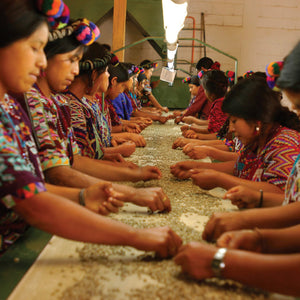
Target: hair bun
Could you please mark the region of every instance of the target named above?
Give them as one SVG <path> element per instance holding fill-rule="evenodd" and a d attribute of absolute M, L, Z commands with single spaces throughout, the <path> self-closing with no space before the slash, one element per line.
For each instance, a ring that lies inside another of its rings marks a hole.
<path fill-rule="evenodd" d="M 68 6 L 61 0 L 38 0 L 37 3 L 38 9 L 48 17 L 48 19 L 50 26 L 54 29 L 60 28 L 64 26 L 69 22 L 70 12 Z"/>
<path fill-rule="evenodd" d="M 283 61 L 279 61 L 277 62 L 273 62 L 267 65 L 266 67 L 267 83 L 270 88 L 274 90 L 277 90 L 276 83 L 276 81 L 279 76 L 284 64 Z"/>
<path fill-rule="evenodd" d="M 98 27 L 92 22 L 87 20 L 88 19 L 81 19 L 78 24 L 74 29 L 74 33 L 75 35 L 77 40 L 81 43 L 87 46 L 91 44 L 95 41 L 100 37 L 100 31 Z"/>

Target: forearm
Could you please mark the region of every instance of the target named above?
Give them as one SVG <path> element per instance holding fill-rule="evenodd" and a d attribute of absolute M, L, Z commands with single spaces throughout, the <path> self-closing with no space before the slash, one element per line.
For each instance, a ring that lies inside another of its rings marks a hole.
<path fill-rule="evenodd" d="M 270 291 L 290 295 L 299 296 L 300 292 L 300 288 L 298 280 L 300 260 L 300 254 L 286 255 L 266 255 L 243 251 L 235 250 L 228 250 L 224 260 L 226 266 L 223 272 L 223 276 L 226 278 L 238 281 L 244 284 Z"/>
<path fill-rule="evenodd" d="M 48 192 L 59 196 L 64 197 L 77 203 L 79 202 L 79 194 L 81 190 L 80 188 L 73 188 L 54 185 L 47 183 L 45 185 Z"/>
<path fill-rule="evenodd" d="M 213 159 L 225 162 L 226 161 L 236 161 L 238 157 L 238 154 L 234 152 L 225 151 L 212 147 L 209 150 L 209 156 Z"/>
<path fill-rule="evenodd" d="M 56 235 L 66 238 L 79 241 L 94 243 L 99 243 L 117 245 L 131 245 L 135 231 L 130 227 L 126 225 L 98 215 L 74 203 L 56 195 L 46 192 L 44 192 L 22 201 L 17 205 L 16 210 L 19 214 L 23 216 L 28 223 L 41 229 Z"/>
<path fill-rule="evenodd" d="M 116 181 L 137 181 L 137 169 L 124 168 L 120 168 L 115 166 L 105 164 L 104 166 L 101 161 L 78 155 L 74 157 L 74 162 L 72 168 L 93 177 L 103 179 L 101 180 Z"/>
<path fill-rule="evenodd" d="M 262 189 L 265 192 L 277 193 L 281 193 L 282 195 L 283 191 L 280 188 L 273 184 L 263 181 L 258 182 L 244 179 L 231 175 L 227 174 L 220 174 L 216 180 L 217 187 L 218 186 L 228 190 L 229 189 L 235 186 L 240 185 L 244 185 L 248 187 L 253 189 L 258 190 Z M 218 164 L 220 163 L 215 163 Z"/>
<path fill-rule="evenodd" d="M 72 168 L 69 166 L 58 166 L 49 169 L 44 172 L 46 180 L 48 183 L 59 186 L 64 186 L 80 188 L 85 188 L 98 182 L 99 182 L 99 179 L 88 175 L 81 172 Z"/>
<path fill-rule="evenodd" d="M 262 243 L 262 247 L 263 247 L 262 251 L 265 253 L 293 253 L 300 252 L 300 241 L 299 237 L 300 229 L 300 225 L 282 229 L 262 229 L 258 230 L 258 235 L 259 233 Z"/>
<path fill-rule="evenodd" d="M 122 124 L 120 125 L 112 126 L 112 133 L 119 133 L 123 132 L 123 125 Z"/>
<path fill-rule="evenodd" d="M 232 174 L 233 174 L 234 164 L 235 166 L 235 161 L 229 161 L 225 162 L 210 163 L 200 162 L 195 162 L 195 169 L 200 168 L 207 169 L 211 169 L 224 173 L 226 175 L 225 173 Z M 222 176 L 223 176 L 223 174 L 221 174 Z M 229 176 L 231 176 L 230 174 Z"/>
<path fill-rule="evenodd" d="M 155 95 L 151 94 L 149 96 L 148 94 L 148 99 L 152 102 L 153 106 L 161 110 L 162 109 L 164 108 L 162 107 L 154 96 Z"/>
<path fill-rule="evenodd" d="M 216 140 L 217 138 L 215 133 L 209 133 L 207 129 L 208 128 L 206 128 L 202 130 L 202 133 L 197 133 L 197 139 L 202 140 Z"/>

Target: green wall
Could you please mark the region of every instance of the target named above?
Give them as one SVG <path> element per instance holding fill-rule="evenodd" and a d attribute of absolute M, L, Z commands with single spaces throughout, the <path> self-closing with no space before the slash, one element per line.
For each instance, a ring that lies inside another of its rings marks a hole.
<path fill-rule="evenodd" d="M 151 36 L 164 36 L 162 6 L 161 0 L 127 0 L 127 8 L 128 10 Z M 65 2 L 69 7 L 71 12 L 71 16 L 73 19 L 85 17 L 96 23 L 99 19 L 113 7 L 114 1 L 112 0 L 65 0 Z M 171 87 L 165 82 L 160 82 L 159 86 L 153 91 L 154 94 L 162 105 L 167 106 L 170 108 L 185 108 L 189 102 L 190 96 L 187 85 L 183 84 L 180 79 L 175 79 L 173 87 Z M 165 42 L 157 40 L 156 42 L 162 47 Z M 157 80 L 157 78 L 153 78 L 153 80 Z"/>

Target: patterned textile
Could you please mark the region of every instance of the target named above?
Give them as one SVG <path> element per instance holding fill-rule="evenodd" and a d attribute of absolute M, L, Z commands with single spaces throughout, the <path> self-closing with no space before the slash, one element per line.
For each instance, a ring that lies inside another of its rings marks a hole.
<path fill-rule="evenodd" d="M 97 159 L 101 159 L 104 153 L 104 147 L 109 147 L 111 140 L 111 135 L 109 126 L 107 121 L 103 115 L 100 109 L 98 102 L 96 98 L 93 101 L 84 97 L 82 99 L 78 99 L 75 95 L 70 92 L 66 92 L 65 96 L 69 104 L 71 112 L 71 120 L 73 129 L 75 136 L 76 141 L 78 145 L 81 150 L 82 155 L 88 157 Z"/>
<path fill-rule="evenodd" d="M 150 102 L 148 96 L 148 95 L 152 93 L 152 90 L 150 82 L 147 78 L 145 81 L 144 88 L 142 92 L 143 94 L 140 100 L 143 107 L 144 106 L 151 106 L 152 104 L 151 100 Z"/>
<path fill-rule="evenodd" d="M 286 205 L 293 202 L 300 201 L 300 154 L 299 154 L 295 162 L 291 172 L 288 179 L 285 190 L 285 199 L 282 205 Z"/>
<path fill-rule="evenodd" d="M 0 106 L 0 178 L 0 237 L 0 255 L 25 231 L 28 226 L 24 220 L 19 216 L 12 209 L 18 202 L 23 201 L 38 193 L 45 191 L 43 174 L 40 166 L 34 141 L 31 135 L 30 127 L 30 123 L 25 113 L 19 104 L 12 98 L 12 97 L 5 95 L 5 101 L 8 106 Z"/>
<path fill-rule="evenodd" d="M 106 97 L 106 102 L 109 113 L 110 121 L 111 126 L 117 126 L 122 124 L 120 119 L 117 113 L 116 112 L 114 106 L 113 108 L 112 100 Z"/>
<path fill-rule="evenodd" d="M 120 93 L 116 98 L 112 100 L 112 103 L 115 110 L 120 119 L 126 120 L 130 120 L 131 115 L 133 110 L 130 99 L 127 98 L 129 97 L 126 97 L 125 93 Z"/>
<path fill-rule="evenodd" d="M 208 129 L 209 133 L 214 133 L 218 132 L 225 122 L 228 116 L 222 110 L 222 105 L 224 97 L 222 98 L 217 99 L 212 103 L 208 119 L 209 123 L 208 125 Z"/>
<path fill-rule="evenodd" d="M 33 125 L 37 135 L 40 144 L 39 151 L 39 155 L 43 171 L 53 167 L 65 165 L 72 165 L 74 155 L 80 154 L 80 150 L 76 143 L 71 125 L 70 113 L 68 104 L 64 98 L 59 94 L 55 95 L 53 94 L 48 98 L 42 94 L 42 93 L 36 84 L 27 94 L 28 102 L 33 121 Z"/>
<path fill-rule="evenodd" d="M 140 102 L 136 95 L 131 92 L 125 92 L 125 94 L 130 100 L 132 105 L 133 111 L 137 111 L 141 109 L 141 107 L 142 107 Z"/>
<path fill-rule="evenodd" d="M 254 181 L 265 181 L 275 185 L 284 190 L 285 188 L 286 182 L 295 161 L 300 151 L 300 133 L 294 130 L 279 126 L 277 127 L 272 136 L 264 147 L 257 154 L 248 147 L 243 147 L 240 153 L 240 155 L 236 163 L 234 171 L 234 175 L 241 178 Z"/>

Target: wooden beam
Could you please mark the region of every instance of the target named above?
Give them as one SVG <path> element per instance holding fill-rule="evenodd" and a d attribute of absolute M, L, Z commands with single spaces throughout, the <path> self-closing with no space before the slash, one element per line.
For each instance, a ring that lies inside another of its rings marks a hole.
<path fill-rule="evenodd" d="M 114 0 L 114 4 L 113 25 L 113 31 L 112 50 L 114 51 L 125 46 L 125 42 L 126 22 L 127 0 Z M 123 50 L 121 51 L 116 53 L 116 54 L 121 62 L 125 61 L 124 60 L 124 57 L 125 51 Z"/>

